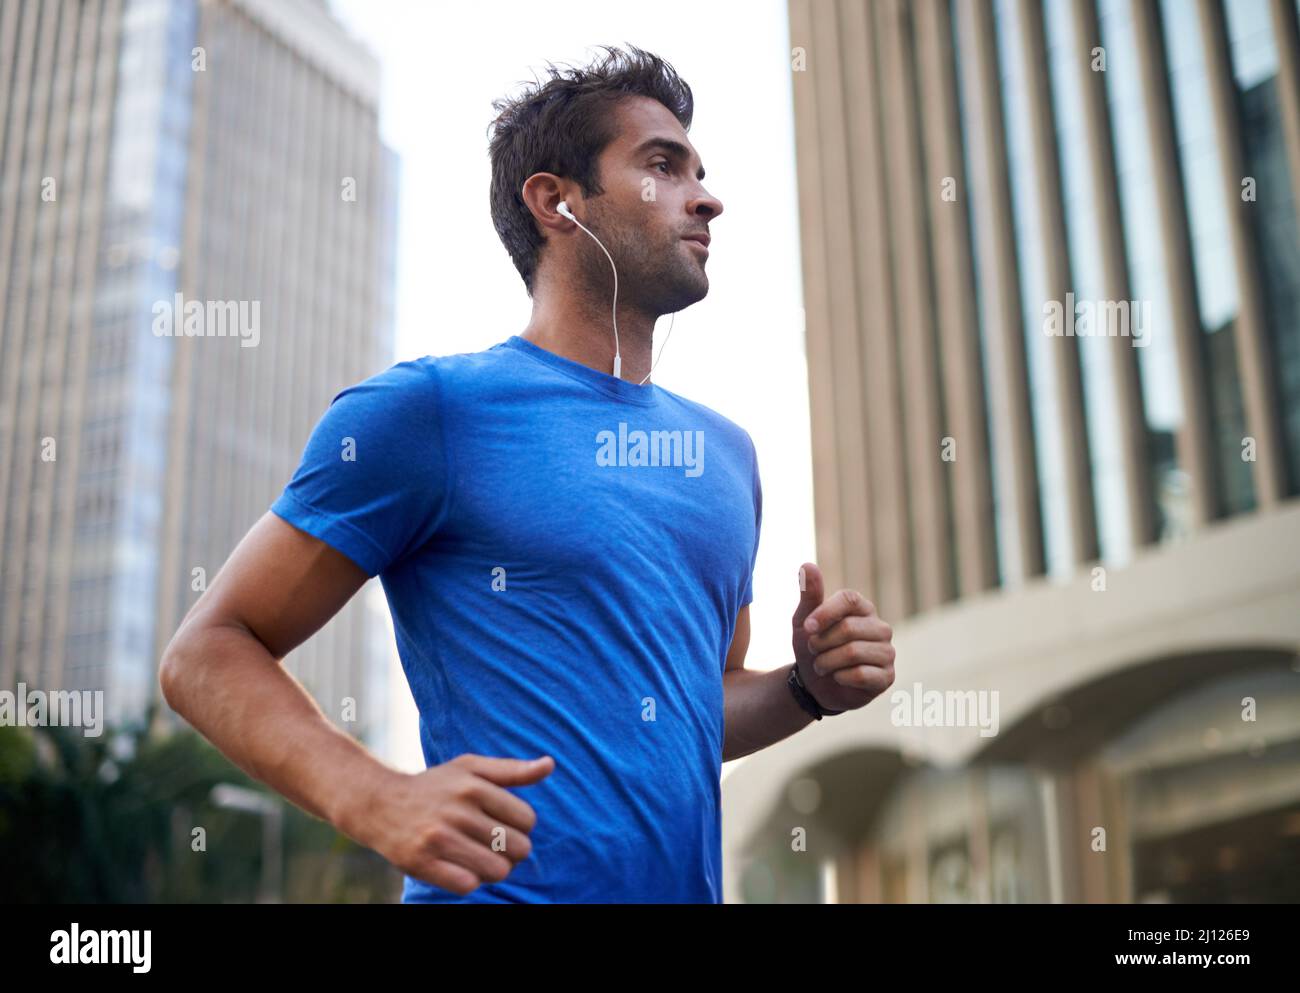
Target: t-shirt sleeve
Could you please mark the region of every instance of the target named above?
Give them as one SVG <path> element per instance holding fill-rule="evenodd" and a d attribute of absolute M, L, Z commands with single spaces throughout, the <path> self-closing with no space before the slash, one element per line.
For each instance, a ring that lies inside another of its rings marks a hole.
<path fill-rule="evenodd" d="M 444 518 L 450 490 L 444 446 L 437 371 L 427 359 L 400 363 L 337 394 L 312 431 L 297 469 L 270 510 L 292 525 L 320 539 L 352 560 L 373 577 L 431 538 Z"/>
<path fill-rule="evenodd" d="M 762 494 L 761 481 L 757 459 L 756 450 L 751 437 L 750 442 L 752 466 L 752 481 L 755 522 L 754 545 L 750 565 L 740 600 L 740 607 L 744 607 L 753 601 L 753 573 L 757 558 L 761 531 L 762 515 Z"/>

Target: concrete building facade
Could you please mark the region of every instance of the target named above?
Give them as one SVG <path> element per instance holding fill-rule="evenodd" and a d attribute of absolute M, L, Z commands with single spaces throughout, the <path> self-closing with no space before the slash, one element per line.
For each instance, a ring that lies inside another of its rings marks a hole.
<path fill-rule="evenodd" d="M 861 589 L 895 627 L 896 685 L 865 709 L 824 721 L 738 764 L 723 783 L 728 901 L 992 902 L 1295 901 L 1300 891 L 1300 521 L 1300 37 L 1295 0 L 790 0 L 790 17 L 819 560 L 831 586 Z"/>

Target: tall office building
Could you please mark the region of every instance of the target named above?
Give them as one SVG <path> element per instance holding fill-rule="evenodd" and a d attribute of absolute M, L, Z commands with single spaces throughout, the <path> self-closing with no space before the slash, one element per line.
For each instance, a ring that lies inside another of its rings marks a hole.
<path fill-rule="evenodd" d="M 313 424 L 339 390 L 384 368 L 392 359 L 397 161 L 378 139 L 378 64 L 315 0 L 0 0 L 0 570 L 0 685 L 102 691 L 110 721 L 139 721 L 157 690 L 157 664 L 167 641 L 235 545 L 289 481 Z M 380 748 L 386 715 L 391 639 L 377 584 L 371 584 L 287 663 L 335 721 Z"/>
<path fill-rule="evenodd" d="M 861 589 L 895 627 L 896 681 L 888 695 L 745 760 L 723 784 L 728 900 L 1068 902 L 1296 900 L 1300 842 L 1300 37 L 1293 0 L 789 0 L 819 556 L 830 585 Z"/>

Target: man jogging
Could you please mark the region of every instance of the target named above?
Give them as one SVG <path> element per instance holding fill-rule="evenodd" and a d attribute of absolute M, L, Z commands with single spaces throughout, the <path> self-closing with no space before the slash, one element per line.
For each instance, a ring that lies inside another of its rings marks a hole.
<path fill-rule="evenodd" d="M 704 298 L 710 226 L 724 208 L 703 186 L 704 170 L 687 136 L 693 112 L 691 89 L 664 60 L 632 47 L 609 50 L 589 68 L 558 70 L 514 99 L 497 101 L 491 140 L 491 217 L 533 301 L 532 319 L 522 333 L 481 352 L 405 361 L 338 394 L 316 426 L 294 476 L 186 617 L 164 654 L 159 678 L 168 703 L 240 767 L 404 871 L 403 902 L 721 902 L 720 764 L 784 739 L 824 714 L 860 708 L 893 683 L 892 631 L 863 596 L 849 589 L 827 597 L 815 564 L 800 569 L 791 663 L 775 671 L 745 671 L 753 570 L 762 522 L 757 454 L 747 432 L 715 412 L 649 382 L 655 320 Z M 279 661 L 320 628 L 372 575 L 380 577 L 393 617 L 398 649 L 419 713 L 425 771 L 410 775 L 387 766 L 329 721 Z"/>

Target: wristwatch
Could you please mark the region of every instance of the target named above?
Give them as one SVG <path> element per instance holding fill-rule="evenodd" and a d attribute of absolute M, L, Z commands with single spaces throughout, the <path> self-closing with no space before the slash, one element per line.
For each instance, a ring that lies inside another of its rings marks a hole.
<path fill-rule="evenodd" d="M 797 663 L 792 666 L 787 683 L 793 695 L 800 706 L 817 720 L 821 720 L 823 716 L 832 716 L 842 714 L 845 710 L 830 710 L 822 707 L 807 689 L 800 676 Z"/>

